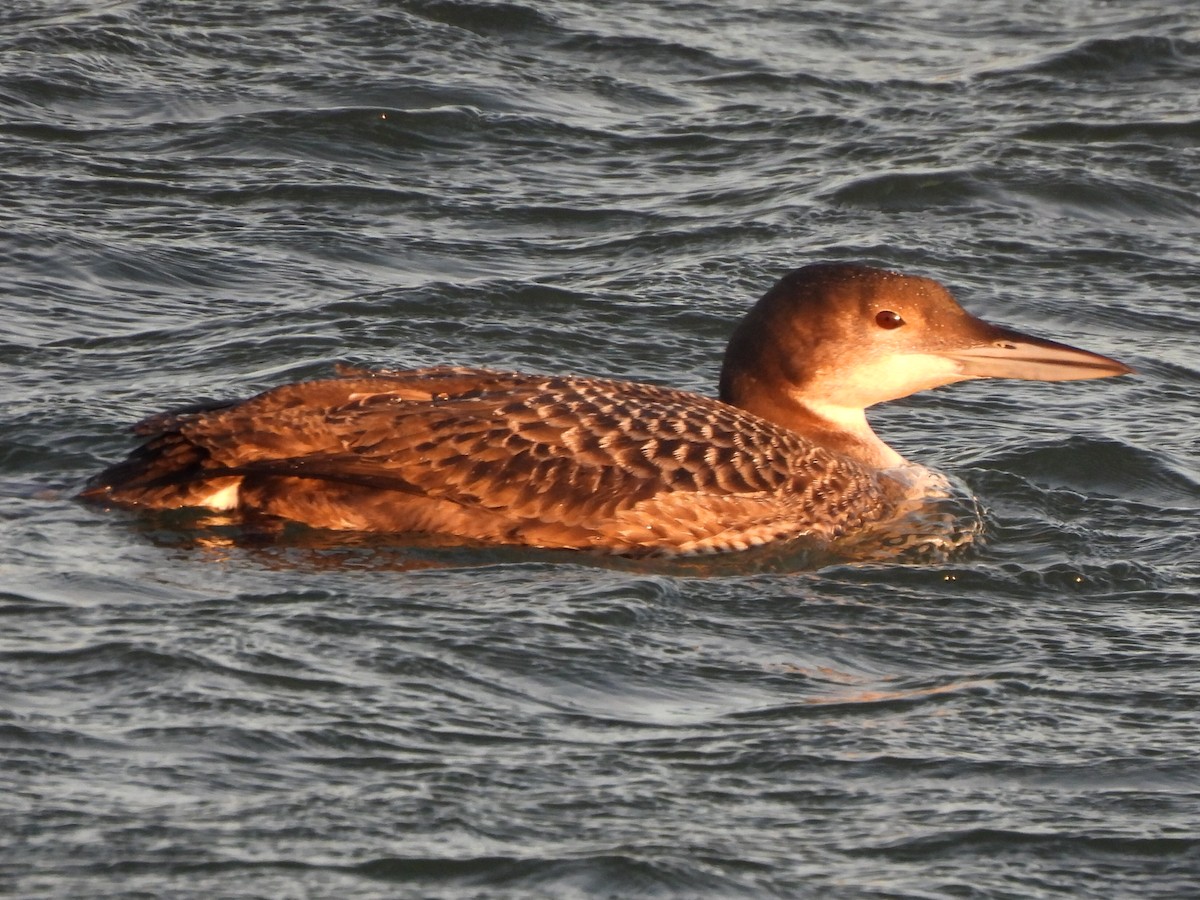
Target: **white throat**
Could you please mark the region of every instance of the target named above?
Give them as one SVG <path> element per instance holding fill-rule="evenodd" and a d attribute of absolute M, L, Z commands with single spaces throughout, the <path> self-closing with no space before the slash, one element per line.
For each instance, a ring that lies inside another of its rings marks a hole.
<path fill-rule="evenodd" d="M 846 446 L 843 451 L 874 467 L 882 469 L 902 466 L 907 464 L 902 456 L 878 437 L 869 424 L 864 409 L 840 406 L 806 399 L 800 402 L 830 436 Z"/>

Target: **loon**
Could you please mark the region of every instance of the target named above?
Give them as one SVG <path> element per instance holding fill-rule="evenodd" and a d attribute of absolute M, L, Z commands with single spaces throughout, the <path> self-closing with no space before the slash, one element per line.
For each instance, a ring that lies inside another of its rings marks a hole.
<path fill-rule="evenodd" d="M 107 506 L 159 510 L 197 507 L 227 512 L 238 523 L 297 522 L 319 529 L 432 535 L 453 542 L 587 550 L 630 556 L 697 555 L 800 539 L 825 547 L 896 519 L 922 481 L 907 462 L 871 430 L 865 408 L 936 386 L 982 377 L 1059 381 L 1132 374 L 1132 369 L 1114 359 L 984 322 L 965 311 L 942 284 L 926 278 L 851 263 L 807 265 L 786 275 L 753 306 L 731 335 L 720 376 L 719 399 L 660 386 L 590 377 L 535 375 L 450 365 L 402 371 L 339 367 L 336 377 L 284 384 L 245 400 L 202 405 L 153 415 L 133 427 L 147 442 L 91 480 L 79 497 Z"/>

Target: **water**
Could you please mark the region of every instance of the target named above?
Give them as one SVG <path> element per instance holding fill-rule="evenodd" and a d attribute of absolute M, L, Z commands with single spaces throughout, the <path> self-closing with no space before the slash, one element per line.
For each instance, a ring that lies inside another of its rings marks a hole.
<path fill-rule="evenodd" d="M 1200 594 L 1197 311 L 1200 16 L 1192 2 L 807 4 L 578 2 L 26 3 L 0 11 L 0 480 L 0 748 L 0 888 L 20 897 L 1116 897 L 1193 897 L 1200 882 Z M 1139 377 L 1062 385 L 978 383 L 935 392 L 880 409 L 875 424 L 905 454 L 963 479 L 986 506 L 987 541 L 946 565 L 800 566 L 761 554 L 690 567 L 586 561 L 564 554 L 294 542 L 250 547 L 218 532 L 195 537 L 33 489 L 75 485 L 131 446 L 123 428 L 142 414 L 206 396 L 238 396 L 348 360 L 402 366 L 447 362 L 642 378 L 710 392 L 731 323 L 783 270 L 818 259 L 857 259 L 936 276 L 984 316 L 1125 359 Z"/>

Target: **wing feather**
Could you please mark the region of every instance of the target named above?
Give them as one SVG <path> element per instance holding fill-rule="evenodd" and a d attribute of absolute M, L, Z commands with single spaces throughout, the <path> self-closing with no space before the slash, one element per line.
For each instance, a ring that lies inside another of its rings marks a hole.
<path fill-rule="evenodd" d="M 785 429 L 716 400 L 657 386 L 583 378 L 534 376 L 488 370 L 441 367 L 407 372 L 346 370 L 337 378 L 281 386 L 237 404 L 160 415 L 138 426 L 142 432 L 161 430 L 140 452 L 143 464 L 161 450 L 164 467 L 187 446 L 188 471 L 178 479 L 274 478 L 295 488 L 301 479 L 420 498 L 439 508 L 476 509 L 481 517 L 539 533 L 558 527 L 573 533 L 601 535 L 611 545 L 679 542 L 679 535 L 656 535 L 656 518 L 690 533 L 685 542 L 701 551 L 748 545 L 798 531 L 797 510 L 815 522 L 846 523 L 881 512 L 863 505 L 865 496 L 878 508 L 878 486 L 860 465 L 806 442 Z M 160 486 L 174 477 L 167 472 L 142 477 Z M 120 500 L 119 486 L 109 486 L 110 497 Z"/>

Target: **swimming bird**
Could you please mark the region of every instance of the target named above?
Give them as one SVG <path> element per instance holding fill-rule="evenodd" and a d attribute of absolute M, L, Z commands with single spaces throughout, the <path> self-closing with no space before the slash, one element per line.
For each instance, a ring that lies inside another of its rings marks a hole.
<path fill-rule="evenodd" d="M 929 388 L 980 377 L 1058 381 L 1131 374 L 1132 369 L 1113 359 L 987 323 L 970 314 L 935 280 L 861 265 L 812 264 L 788 273 L 755 304 L 732 333 L 720 374 L 719 399 L 650 384 L 568 375 L 538 375 L 451 366 L 406 370 L 339 369 L 335 377 L 285 384 L 243 400 L 153 414 L 133 429 L 148 441 L 89 482 L 80 497 L 103 504 L 138 509 L 207 508 L 250 522 L 293 521 L 321 529 L 441 535 L 455 541 L 594 550 L 631 556 L 708 554 L 794 539 L 825 546 L 886 524 L 910 506 L 927 470 L 908 463 L 870 429 L 866 408 Z"/>

